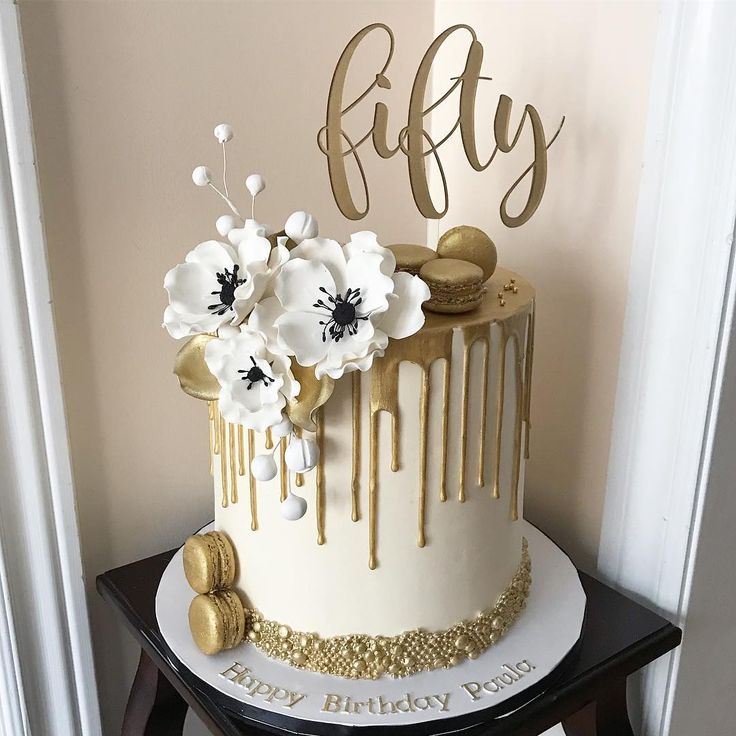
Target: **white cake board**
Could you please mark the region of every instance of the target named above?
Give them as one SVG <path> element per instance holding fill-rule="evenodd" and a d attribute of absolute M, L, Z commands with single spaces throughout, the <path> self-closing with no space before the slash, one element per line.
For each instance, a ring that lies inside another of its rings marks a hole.
<path fill-rule="evenodd" d="M 456 731 L 510 712 L 544 691 L 554 678 L 552 674 L 580 640 L 587 601 L 576 569 L 567 556 L 548 538 L 528 522 L 522 522 L 529 545 L 533 580 L 526 609 L 507 634 L 475 660 L 467 660 L 458 666 L 397 679 L 385 677 L 379 680 L 352 680 L 300 670 L 266 656 L 253 645 L 245 644 L 213 656 L 203 655 L 191 639 L 188 624 L 188 605 L 194 595 L 184 577 L 181 548 L 174 556 L 163 574 L 156 596 L 156 614 L 161 634 L 175 656 L 204 683 L 229 697 L 227 707 L 251 720 L 298 733 L 322 733 L 326 724 L 349 726 L 410 726 L 445 719 L 448 731 Z M 248 673 L 239 684 L 233 680 L 247 668 Z"/>

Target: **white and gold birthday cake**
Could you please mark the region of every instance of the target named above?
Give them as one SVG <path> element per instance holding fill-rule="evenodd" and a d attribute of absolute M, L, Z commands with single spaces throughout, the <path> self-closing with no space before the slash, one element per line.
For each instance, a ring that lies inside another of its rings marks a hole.
<path fill-rule="evenodd" d="M 254 200 L 250 218 L 242 217 L 226 186 L 215 186 L 209 169 L 197 167 L 193 182 L 216 191 L 232 211 L 216 221 L 220 238 L 198 244 L 164 279 L 169 301 L 163 323 L 174 338 L 189 338 L 177 356 L 175 370 L 184 391 L 207 403 L 215 509 L 214 531 L 192 537 L 184 547 L 185 572 L 193 590 L 189 619 L 194 640 L 206 654 L 237 646 L 257 646 L 267 655 L 299 668 L 351 678 L 397 677 L 450 666 L 477 656 L 497 642 L 522 614 L 531 583 L 531 562 L 521 528 L 525 460 L 529 445 L 529 418 L 534 326 L 534 288 L 520 276 L 497 267 L 495 246 L 481 230 L 465 226 L 446 232 L 434 250 L 420 245 L 382 245 L 376 233 L 356 232 L 344 244 L 319 234 L 317 219 L 304 212 L 293 212 L 279 231 L 254 219 L 255 197 L 266 187 L 261 176 L 251 175 L 245 183 Z M 214 132 L 224 149 L 233 132 L 222 124 Z"/>

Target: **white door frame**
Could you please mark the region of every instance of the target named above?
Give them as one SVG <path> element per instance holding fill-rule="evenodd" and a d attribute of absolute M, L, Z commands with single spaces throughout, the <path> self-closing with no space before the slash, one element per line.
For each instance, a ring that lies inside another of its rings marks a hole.
<path fill-rule="evenodd" d="M 736 206 L 736 5 L 728 3 L 684 3 L 662 4 L 655 56 L 641 187 L 631 269 L 599 560 L 601 576 L 661 611 L 686 630 L 693 559 L 699 537 L 725 354 L 731 325 L 734 295 L 730 286 Z M 668 735 L 680 655 L 678 651 L 652 665 L 629 691 L 638 702 L 643 735 Z M 709 733 L 708 723 L 701 723 L 703 733 Z"/>
<path fill-rule="evenodd" d="M 2 318 L 0 353 L 0 693 L 0 735 L 60 734 L 97 736 L 101 729 L 79 541 L 71 465 L 56 344 L 18 11 L 12 0 L 0 0 L 0 314 Z"/>

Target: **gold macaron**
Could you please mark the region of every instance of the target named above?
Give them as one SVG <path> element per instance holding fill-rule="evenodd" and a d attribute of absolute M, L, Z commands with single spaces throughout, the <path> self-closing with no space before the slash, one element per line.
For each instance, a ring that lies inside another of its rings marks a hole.
<path fill-rule="evenodd" d="M 221 532 L 214 531 L 208 533 L 191 536 L 185 543 L 183 551 L 183 563 L 185 575 L 192 589 L 196 592 L 202 594 L 231 587 L 234 581 L 236 569 L 234 550 L 227 536 Z"/>
<path fill-rule="evenodd" d="M 437 247 L 437 252 L 440 257 L 463 260 L 475 264 L 482 269 L 484 282 L 490 278 L 494 272 L 497 264 L 497 251 L 494 243 L 486 233 L 478 228 L 466 225 L 462 225 L 449 230 L 440 237 Z"/>
<path fill-rule="evenodd" d="M 442 313 L 460 313 L 470 311 L 478 307 L 482 302 L 485 292 L 483 284 L 483 271 L 479 266 L 462 260 L 446 258 L 440 258 L 429 262 L 423 266 L 419 274 L 429 287 L 431 294 L 430 300 L 424 303 L 423 307 L 430 311 Z"/>
<path fill-rule="evenodd" d="M 395 244 L 387 247 L 393 252 L 396 259 L 396 271 L 403 272 L 407 272 L 413 275 L 417 275 L 424 264 L 438 258 L 438 254 L 432 249 L 426 246 L 414 244 Z"/>
<path fill-rule="evenodd" d="M 191 635 L 194 642 L 203 653 L 210 655 L 235 647 L 243 641 L 245 634 L 245 612 L 239 596 L 232 590 L 197 595 L 191 603 L 188 616 Z"/>

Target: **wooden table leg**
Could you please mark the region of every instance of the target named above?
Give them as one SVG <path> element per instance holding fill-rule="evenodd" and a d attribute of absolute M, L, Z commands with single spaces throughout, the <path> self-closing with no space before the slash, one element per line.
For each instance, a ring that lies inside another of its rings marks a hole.
<path fill-rule="evenodd" d="M 634 736 L 628 715 L 626 695 L 626 678 L 608 684 L 606 691 L 599 694 L 596 700 L 563 721 L 563 726 L 566 736 Z"/>
<path fill-rule="evenodd" d="M 127 704 L 121 732 L 122 736 L 181 736 L 188 706 L 168 680 L 160 671 L 146 653 L 142 650 L 138 667 Z"/>
<path fill-rule="evenodd" d="M 596 736 L 634 736 L 628 715 L 626 692 L 626 679 L 623 678 L 612 683 L 607 687 L 605 692 L 600 694 L 596 699 Z"/>

